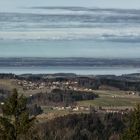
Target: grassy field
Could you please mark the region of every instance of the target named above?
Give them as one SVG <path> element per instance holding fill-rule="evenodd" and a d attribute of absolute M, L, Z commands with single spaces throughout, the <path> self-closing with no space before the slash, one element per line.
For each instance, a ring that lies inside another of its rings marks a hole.
<path fill-rule="evenodd" d="M 136 99 L 124 98 L 115 98 L 117 99 L 109 98 L 110 97 L 106 98 L 108 97 L 104 98 L 100 97 L 100 98 L 94 100 L 82 101 L 78 102 L 78 105 L 87 106 L 91 106 L 89 105 L 96 106 L 133 106 L 137 104 L 138 103 L 140 103 L 140 99 L 134 98 Z"/>
<path fill-rule="evenodd" d="M 54 110 L 50 108 L 52 107 L 42 106 L 41 107 L 43 110 L 43 114 L 38 115 L 37 118 L 40 122 L 44 122 L 45 120 L 49 120 L 53 119 L 57 117 L 64 116 L 70 114 L 74 114 L 85 113 L 89 113 L 89 111 L 79 111 L 81 110 L 77 111 L 63 110 Z"/>
<path fill-rule="evenodd" d="M 15 87 L 17 89 L 19 94 L 22 94 L 28 97 L 29 96 L 32 94 L 32 95 L 37 93 L 44 92 L 45 92 L 49 89 L 45 88 L 41 89 L 29 90 L 23 90 L 23 87 L 17 84 L 17 81 L 14 79 L 0 79 L 0 87 L 1 87 L 10 91 L 12 91 Z"/>
<path fill-rule="evenodd" d="M 136 95 L 126 95 L 126 92 L 124 91 L 95 91 L 95 94 L 96 92 L 99 96 L 99 98 L 94 99 L 96 100 L 91 100 L 81 101 L 77 102 L 78 105 L 83 106 L 91 106 L 89 105 L 96 106 L 111 106 L 109 107 L 118 106 L 134 106 L 138 103 L 140 103 L 140 97 Z"/>
<path fill-rule="evenodd" d="M 22 91 L 23 92 L 21 87 L 14 83 L 17 82 L 13 79 L 0 79 L 0 87 L 4 88 L 8 90 L 11 90 L 15 88 L 19 90 L 21 92 Z"/>

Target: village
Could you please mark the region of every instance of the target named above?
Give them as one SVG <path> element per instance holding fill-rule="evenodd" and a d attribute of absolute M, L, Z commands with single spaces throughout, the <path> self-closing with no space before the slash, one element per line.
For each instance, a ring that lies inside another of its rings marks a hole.
<path fill-rule="evenodd" d="M 56 89 L 67 90 L 82 91 L 93 91 L 93 89 L 89 88 L 87 88 L 79 86 L 78 82 L 76 81 L 70 81 L 72 80 L 66 81 L 48 81 L 46 82 L 42 81 L 44 82 L 40 81 L 36 81 L 32 82 L 34 81 L 21 80 L 17 80 L 16 83 L 24 89 L 22 90 L 33 90 L 42 89 L 46 88 L 51 90 Z"/>
<path fill-rule="evenodd" d="M 122 114 L 126 114 L 134 109 L 133 108 L 133 107 L 124 106 L 122 107 L 112 107 L 114 106 L 107 107 L 103 106 L 105 107 L 90 106 L 71 106 L 63 107 L 65 106 L 59 107 L 61 106 L 57 106 L 55 107 L 51 107 L 51 108 L 54 112 L 55 110 L 58 111 L 68 111 L 72 113 L 73 111 L 73 113 L 75 112 L 79 113 L 77 112 L 81 113 L 80 112 L 94 113 L 101 114 L 116 113 L 120 114 L 124 115 Z"/>
<path fill-rule="evenodd" d="M 17 85 L 22 87 L 24 91 L 31 90 L 35 90 L 48 89 L 50 91 L 54 89 L 68 90 L 79 91 L 90 92 L 94 92 L 94 90 L 97 90 L 92 87 L 90 87 L 90 88 L 79 85 L 78 81 L 76 80 L 60 81 L 37 81 L 21 80 L 16 80 L 16 83 Z M 125 91 L 126 96 L 127 95 L 131 95 L 140 96 L 140 92 L 134 90 L 130 91 L 132 90 L 128 91 Z M 116 96 L 112 96 L 112 98 L 116 98 Z"/>
<path fill-rule="evenodd" d="M 35 76 L 30 77 L 32 78 L 24 77 L 16 76 L 16 77 L 12 79 L 12 77 L 9 81 L 5 78 L 0 81 L 4 81 L 1 87 L 4 87 L 4 83 L 10 83 L 7 85 L 11 85 L 10 81 L 13 85 L 8 87 L 17 87 L 23 94 L 29 98 L 34 97 L 32 98 L 36 98 L 39 93 L 45 94 L 41 97 L 43 99 L 48 93 L 53 94 L 49 96 L 54 96 L 53 92 L 52 91 L 56 89 L 61 90 L 61 91 L 57 93 L 68 93 L 68 91 L 72 92 L 75 96 L 78 92 L 83 95 L 82 96 L 92 93 L 99 95 L 99 98 L 91 99 L 86 100 L 88 99 L 81 100 L 77 101 L 71 102 L 71 104 L 67 104 L 67 100 L 65 100 L 66 102 L 59 100 L 61 101 L 57 104 L 54 100 L 54 103 L 49 103 L 44 107 L 48 107 L 48 105 L 50 105 L 49 107 L 52 112 L 59 112 L 80 113 L 101 113 L 105 114 L 110 113 L 119 113 L 123 114 L 129 112 L 138 101 L 139 103 L 139 94 L 140 92 L 134 89 L 135 90 L 122 90 L 117 87 L 118 82 L 118 80 L 116 86 L 114 80 L 114 87 L 108 83 L 103 79 L 100 83 L 98 79 L 97 79 L 90 77 L 75 77 L 77 78 L 55 76 L 44 78 L 41 77 L 40 79 Z M 96 86 L 97 84 L 97 87 L 99 82 L 99 86 L 97 89 Z M 46 99 L 45 103 L 49 102 Z M 47 114 L 50 112 L 43 112 Z M 38 101 L 42 102 L 41 101 L 40 98 Z M 44 105 L 40 105 L 41 107 Z M 133 86 L 134 88 L 134 83 Z M 114 102 L 111 101 L 113 100 Z"/>
<path fill-rule="evenodd" d="M 33 90 L 42 89 L 46 88 L 51 90 L 56 89 L 67 90 L 82 91 L 89 92 L 87 91 L 94 92 L 94 90 L 90 88 L 86 88 L 82 87 L 79 86 L 77 81 L 73 80 L 65 81 L 47 81 L 35 81 L 21 80 L 17 80 L 17 84 L 22 87 L 23 87 L 24 90 Z M 50 107 L 51 110 L 56 111 L 61 111 L 78 112 L 84 112 L 101 113 L 105 113 L 103 114 L 110 113 L 122 113 L 120 114 L 128 113 L 132 108 L 133 107 L 125 106 L 121 107 L 113 106 L 85 106 L 79 105 L 73 104 L 75 105 L 63 106 L 54 106 Z M 132 91 L 128 91 L 130 92 L 126 92 L 126 94 L 131 95 L 129 94 L 135 95 L 136 93 Z M 110 97 L 116 99 L 117 97 L 115 95 L 113 96 Z"/>

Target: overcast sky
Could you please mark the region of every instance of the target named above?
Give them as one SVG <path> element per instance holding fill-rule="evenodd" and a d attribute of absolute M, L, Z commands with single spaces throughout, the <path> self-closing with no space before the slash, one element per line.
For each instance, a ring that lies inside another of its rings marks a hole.
<path fill-rule="evenodd" d="M 123 8 L 128 9 L 126 8 L 133 9 L 140 9 L 140 0 L 0 0 L 0 12 L 5 11 L 3 12 L 10 11 L 16 11 L 21 7 L 39 6 L 84 6 L 88 7 L 111 8 Z"/>

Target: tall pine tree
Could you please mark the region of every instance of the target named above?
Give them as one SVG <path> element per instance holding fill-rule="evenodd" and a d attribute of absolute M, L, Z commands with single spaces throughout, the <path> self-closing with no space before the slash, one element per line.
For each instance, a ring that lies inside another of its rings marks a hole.
<path fill-rule="evenodd" d="M 135 109 L 134 107 L 134 111 L 132 111 L 131 115 L 130 113 L 128 124 L 129 124 L 128 127 L 124 132 L 123 137 L 122 135 L 122 140 L 140 140 L 140 105 L 139 103 L 136 107 Z"/>
<path fill-rule="evenodd" d="M 32 137 L 33 128 L 35 120 L 34 116 L 32 119 L 29 115 L 29 113 L 26 105 L 27 101 L 25 97 L 23 95 L 19 96 L 17 90 L 15 89 L 14 88 L 12 96 L 10 97 L 1 105 L 2 115 L 0 118 L 0 139 L 3 140 L 29 140 L 34 139 L 38 140 L 38 138 L 34 137 Z"/>

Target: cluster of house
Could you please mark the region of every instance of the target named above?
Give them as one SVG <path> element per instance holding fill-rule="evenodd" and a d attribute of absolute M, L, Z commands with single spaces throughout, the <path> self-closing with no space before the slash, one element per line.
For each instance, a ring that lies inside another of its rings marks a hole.
<path fill-rule="evenodd" d="M 96 107 L 88 106 L 90 107 L 86 106 L 70 106 L 66 107 L 53 107 L 53 110 L 57 110 L 61 111 L 64 110 L 75 111 L 79 112 L 77 111 L 86 111 L 90 112 L 94 113 L 92 112 L 97 113 L 119 113 L 123 114 L 127 113 L 133 109 L 134 108 L 126 107 L 122 108 L 121 106 L 121 108 L 117 107 L 113 108 L 114 107 Z"/>
<path fill-rule="evenodd" d="M 89 107 L 79 106 L 69 106 L 67 107 L 53 107 L 53 110 L 59 110 L 59 111 L 63 110 L 76 111 L 89 111 L 91 109 Z"/>
<path fill-rule="evenodd" d="M 105 106 L 104 108 L 98 109 L 97 112 L 102 113 L 118 113 L 122 114 L 122 115 L 127 113 L 131 111 L 133 109 L 129 107 L 123 107 L 125 108 L 120 107 L 122 108 L 117 107 L 113 108 L 114 107 L 110 108 L 108 107 L 106 108 Z"/>
<path fill-rule="evenodd" d="M 60 89 L 64 90 L 65 89 L 69 90 L 82 91 L 92 91 L 92 89 L 84 88 L 85 87 L 80 87 L 78 86 L 78 82 L 76 81 L 66 81 L 60 82 L 58 81 L 54 82 L 56 81 L 49 82 L 51 81 L 47 82 L 49 81 L 46 82 L 42 81 L 33 81 L 35 82 L 24 80 L 18 80 L 17 83 L 18 85 L 23 87 L 24 90 L 33 90 L 47 88 L 52 90 L 55 89 Z"/>
<path fill-rule="evenodd" d="M 46 83 L 44 82 L 34 82 L 23 80 L 18 80 L 17 83 L 18 85 L 23 87 L 24 90 L 30 90 L 41 89 L 45 87 L 46 87 Z"/>

